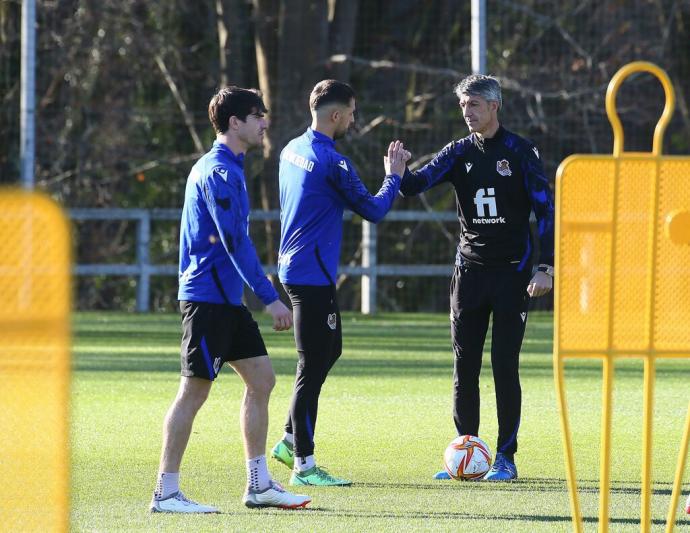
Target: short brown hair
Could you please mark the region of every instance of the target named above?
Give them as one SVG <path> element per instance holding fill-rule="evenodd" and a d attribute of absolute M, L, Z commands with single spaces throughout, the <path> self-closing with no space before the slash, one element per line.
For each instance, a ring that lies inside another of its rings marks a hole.
<path fill-rule="evenodd" d="M 210 121 L 216 133 L 222 134 L 227 131 L 230 117 L 235 116 L 242 121 L 246 121 L 247 116 L 254 113 L 266 113 L 267 111 L 260 92 L 256 89 L 247 89 L 234 86 L 228 86 L 219 90 L 211 99 L 208 108 L 208 113 Z"/>
<path fill-rule="evenodd" d="M 311 93 L 309 101 L 310 109 L 314 111 L 328 104 L 337 103 L 346 106 L 350 105 L 351 101 L 355 96 L 354 90 L 346 83 L 331 79 L 326 79 L 316 84 Z"/>

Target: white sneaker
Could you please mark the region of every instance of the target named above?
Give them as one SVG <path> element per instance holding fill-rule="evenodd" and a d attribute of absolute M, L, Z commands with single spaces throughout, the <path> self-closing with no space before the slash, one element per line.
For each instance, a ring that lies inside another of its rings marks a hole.
<path fill-rule="evenodd" d="M 287 491 L 278 483 L 272 480 L 271 486 L 263 491 L 257 492 L 249 487 L 245 493 L 243 499 L 244 504 L 250 508 L 275 507 L 290 509 L 304 507 L 311 502 L 311 498 L 304 495 L 293 494 Z"/>
<path fill-rule="evenodd" d="M 159 500 L 154 497 L 151 502 L 149 510 L 153 513 L 219 513 L 218 509 L 214 507 L 197 503 L 185 497 L 181 491 L 178 492 L 165 499 Z"/>

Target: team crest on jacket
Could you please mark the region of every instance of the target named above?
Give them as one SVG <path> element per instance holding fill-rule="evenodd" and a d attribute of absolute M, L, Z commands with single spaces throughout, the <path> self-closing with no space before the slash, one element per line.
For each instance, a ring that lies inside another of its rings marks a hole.
<path fill-rule="evenodd" d="M 505 176 L 511 176 L 512 172 L 509 165 L 509 161 L 505 159 L 498 161 L 497 162 L 497 171 L 500 175 Z"/>
<path fill-rule="evenodd" d="M 327 324 L 331 330 L 335 330 L 337 325 L 336 315 L 337 314 L 333 313 L 327 316 Z"/>

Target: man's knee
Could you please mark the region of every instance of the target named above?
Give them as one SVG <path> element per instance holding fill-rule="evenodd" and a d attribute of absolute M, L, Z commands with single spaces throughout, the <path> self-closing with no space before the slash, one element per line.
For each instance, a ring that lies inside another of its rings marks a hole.
<path fill-rule="evenodd" d="M 257 358 L 235 362 L 233 365 L 235 369 L 240 375 L 245 383 L 246 390 L 252 396 L 268 398 L 270 395 L 276 383 L 275 374 L 269 360 L 267 356 L 264 358 Z"/>
<path fill-rule="evenodd" d="M 274 388 L 276 383 L 276 378 L 274 373 L 271 368 L 270 372 L 263 373 L 261 377 L 253 384 L 253 388 L 257 394 L 261 394 L 267 396 L 269 396 Z"/>
<path fill-rule="evenodd" d="M 246 393 L 251 397 L 262 400 L 268 400 L 275 385 L 275 376 L 271 375 L 270 377 L 265 377 L 261 379 L 253 380 L 245 383 Z"/>
<path fill-rule="evenodd" d="M 211 389 L 212 381 L 201 378 L 191 377 L 182 377 L 180 385 L 175 402 L 178 406 L 195 412 L 198 411 L 208 398 Z"/>
<path fill-rule="evenodd" d="M 512 387 L 519 386 L 520 379 L 519 378 L 519 367 L 516 365 L 502 365 L 498 364 L 493 366 L 493 374 L 494 382 L 502 387 Z"/>
<path fill-rule="evenodd" d="M 335 360 L 330 360 L 323 356 L 323 354 L 316 352 L 312 352 L 309 354 L 300 354 L 297 370 L 298 370 L 298 375 L 308 379 L 311 382 L 322 382 L 335 362 Z"/>
<path fill-rule="evenodd" d="M 335 364 L 338 361 L 342 354 L 342 350 L 338 350 L 333 353 L 330 364 L 329 368 L 329 372 L 330 370 Z"/>

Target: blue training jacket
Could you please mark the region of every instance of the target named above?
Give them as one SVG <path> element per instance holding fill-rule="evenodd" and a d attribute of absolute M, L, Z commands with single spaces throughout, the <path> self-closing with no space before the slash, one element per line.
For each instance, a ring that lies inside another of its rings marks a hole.
<path fill-rule="evenodd" d="M 238 305 L 242 304 L 243 282 L 247 284 L 266 306 L 279 298 L 277 292 L 265 275 L 248 232 L 249 203 L 243 169 L 244 155 L 237 156 L 224 144 L 216 141 L 211 149 L 193 167 L 187 180 L 180 232 L 179 281 L 178 299 L 181 300 Z"/>
<path fill-rule="evenodd" d="M 348 208 L 371 222 L 379 222 L 390 209 L 399 190 L 401 177 L 394 175 L 386 176 L 382 186 L 376 195 L 370 194 L 360 179 L 350 160 L 337 152 L 333 139 L 310 128 L 302 135 L 292 140 L 281 152 L 279 173 L 281 216 L 281 238 L 278 265 L 278 271 L 281 282 L 287 284 L 321 286 L 335 284 L 342 236 L 342 220 L 344 209 Z"/>

